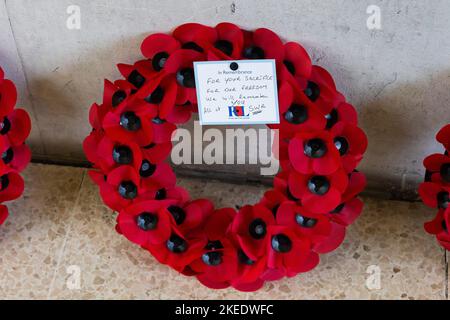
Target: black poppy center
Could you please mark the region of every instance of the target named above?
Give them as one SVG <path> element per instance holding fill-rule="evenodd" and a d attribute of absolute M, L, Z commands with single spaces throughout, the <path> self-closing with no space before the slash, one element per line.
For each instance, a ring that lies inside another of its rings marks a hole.
<path fill-rule="evenodd" d="M 450 163 L 443 163 L 440 169 L 440 174 L 442 179 L 447 182 L 450 183 Z"/>
<path fill-rule="evenodd" d="M 255 239 L 263 239 L 266 234 L 266 224 L 262 219 L 258 218 L 256 219 L 254 219 L 249 225 L 249 232 L 252 238 L 253 237 Z"/>
<path fill-rule="evenodd" d="M 219 40 L 215 42 L 214 47 L 216 48 L 225 54 L 229 56 L 231 56 L 233 51 L 233 45 L 230 41 L 224 40 Z"/>
<path fill-rule="evenodd" d="M 296 214 L 295 218 L 298 225 L 299 225 L 305 228 L 310 228 L 314 227 L 317 223 L 317 219 L 306 217 L 300 214 Z"/>
<path fill-rule="evenodd" d="M 238 259 L 240 263 L 247 265 L 252 265 L 256 262 L 255 261 L 249 258 L 243 251 L 244 250 L 239 249 L 238 252 Z"/>
<path fill-rule="evenodd" d="M 133 155 L 131 149 L 128 147 L 123 145 L 119 145 L 119 146 L 114 147 L 112 153 L 113 160 L 118 164 L 129 164 L 131 163 L 133 159 Z"/>
<path fill-rule="evenodd" d="M 154 91 L 145 98 L 143 99 L 147 102 L 151 104 L 157 104 L 161 103 L 164 97 L 164 89 L 160 86 L 158 86 Z"/>
<path fill-rule="evenodd" d="M 263 49 L 257 46 L 252 46 L 244 49 L 243 56 L 247 59 L 264 59 L 265 57 L 265 53 Z"/>
<path fill-rule="evenodd" d="M 174 234 L 167 240 L 166 245 L 167 249 L 172 252 L 175 253 L 182 253 L 186 251 L 187 249 L 187 244 L 185 240 L 177 235 Z"/>
<path fill-rule="evenodd" d="M 186 217 L 186 213 L 181 207 L 175 206 L 169 206 L 168 209 L 175 221 L 177 225 L 179 225 L 183 223 Z"/>
<path fill-rule="evenodd" d="M 315 101 L 319 98 L 320 94 L 320 88 L 315 82 L 309 81 L 308 80 L 307 87 L 304 91 L 305 95 L 312 101 L 314 102 Z"/>
<path fill-rule="evenodd" d="M 161 124 L 165 123 L 165 120 L 158 117 L 154 117 L 153 119 L 152 117 L 152 122 L 155 124 Z"/>
<path fill-rule="evenodd" d="M 146 81 L 145 77 L 136 70 L 133 70 L 128 76 L 127 80 L 137 88 L 140 88 L 145 82 Z"/>
<path fill-rule="evenodd" d="M 334 142 L 335 146 L 339 152 L 341 156 L 346 154 L 347 153 L 349 148 L 349 144 L 347 139 L 343 137 L 336 137 L 334 140 Z"/>
<path fill-rule="evenodd" d="M 136 217 L 136 221 L 137 225 L 141 230 L 145 231 L 149 231 L 155 229 L 157 225 L 158 220 L 158 216 L 156 214 L 148 212 L 144 212 L 142 213 Z"/>
<path fill-rule="evenodd" d="M 223 249 L 223 246 L 221 242 L 222 241 L 216 240 L 212 241 L 209 241 L 205 247 L 206 250 L 214 250 Z"/>
<path fill-rule="evenodd" d="M 187 42 L 182 45 L 182 49 L 186 49 L 193 50 L 198 52 L 202 52 L 204 51 L 202 47 L 200 47 L 197 43 L 190 41 L 192 42 Z"/>
<path fill-rule="evenodd" d="M 330 184 L 327 178 L 323 176 L 313 176 L 308 182 L 308 189 L 313 193 L 319 195 L 323 195 L 327 193 L 330 187 Z"/>
<path fill-rule="evenodd" d="M 162 200 L 166 198 L 167 197 L 167 193 L 166 189 L 162 188 L 163 189 L 160 189 L 156 192 L 155 197 L 156 200 Z"/>
<path fill-rule="evenodd" d="M 292 104 L 284 115 L 286 121 L 292 124 L 300 124 L 305 122 L 308 118 L 308 113 L 306 107 L 303 106 L 298 104 Z"/>
<path fill-rule="evenodd" d="M 115 107 L 119 105 L 120 103 L 124 101 L 127 96 L 126 92 L 122 90 L 118 90 L 113 94 L 112 99 L 112 106 Z"/>
<path fill-rule="evenodd" d="M 166 52 L 160 52 L 156 54 L 155 54 L 152 59 L 152 66 L 155 71 L 159 71 L 162 70 L 169 56 L 170 55 Z"/>
<path fill-rule="evenodd" d="M 304 146 L 304 154 L 311 158 L 319 158 L 323 157 L 326 153 L 327 152 L 327 148 L 325 143 L 322 139 L 314 138 L 316 139 L 311 139 L 306 142 Z"/>
<path fill-rule="evenodd" d="M 449 193 L 444 191 L 443 191 L 439 193 L 438 192 L 437 197 L 438 207 L 441 209 L 447 209 L 449 206 L 450 200 Z"/>
<path fill-rule="evenodd" d="M 210 266 L 217 266 L 221 264 L 222 262 L 223 253 L 222 252 L 214 251 L 210 251 L 212 252 L 207 252 L 202 255 L 202 261 L 206 264 Z"/>
<path fill-rule="evenodd" d="M 276 217 L 277 212 L 279 207 L 280 207 L 280 204 L 278 204 L 274 206 L 271 211 L 274 217 Z"/>
<path fill-rule="evenodd" d="M 272 249 L 276 251 L 276 252 L 285 253 L 289 252 L 292 248 L 292 241 L 286 235 L 282 234 L 277 234 L 272 237 L 271 242 Z"/>
<path fill-rule="evenodd" d="M 118 192 L 122 197 L 126 199 L 131 199 L 129 200 L 136 198 L 137 194 L 137 186 L 131 181 L 124 181 L 120 183 L 118 187 Z"/>
<path fill-rule="evenodd" d="M 139 171 L 140 176 L 144 178 L 147 178 L 153 175 L 156 170 L 156 165 L 155 165 L 151 163 L 147 160 L 143 160 Z"/>
<path fill-rule="evenodd" d="M 192 68 L 184 68 L 180 70 L 179 70 L 176 75 L 177 82 L 181 85 L 188 88 L 194 88 L 195 86 L 195 79 L 194 72 Z"/>
<path fill-rule="evenodd" d="M 12 148 L 8 148 L 7 150 L 2 153 L 2 159 L 5 164 L 9 164 L 13 159 L 14 155 L 13 149 Z"/>
<path fill-rule="evenodd" d="M 288 60 L 284 60 L 283 62 L 285 66 L 289 72 L 290 73 L 293 75 L 295 75 L 295 70 L 296 72 L 294 64 L 290 61 Z"/>
<path fill-rule="evenodd" d="M 0 191 L 2 191 L 6 189 L 9 185 L 9 178 L 7 174 L 0 176 L 0 185 L 1 187 Z"/>
<path fill-rule="evenodd" d="M 124 113 L 123 113 L 120 118 L 120 124 L 125 130 L 132 131 L 136 131 L 140 129 L 141 127 L 141 120 L 134 112 L 128 111 Z"/>
<path fill-rule="evenodd" d="M 291 192 L 289 188 L 290 187 L 287 187 L 286 192 L 288 198 L 293 201 L 298 201 L 299 199 L 294 196 Z"/>
<path fill-rule="evenodd" d="M 0 134 L 3 135 L 7 134 L 11 128 L 11 123 L 10 121 L 6 116 L 0 124 Z"/>
<path fill-rule="evenodd" d="M 338 120 L 338 113 L 336 109 L 333 109 L 330 113 L 325 116 L 325 117 L 327 121 L 326 128 L 329 129 L 335 125 L 333 124 L 336 124 Z"/>
<path fill-rule="evenodd" d="M 336 214 L 340 213 L 343 209 L 345 205 L 345 203 L 340 203 L 342 204 L 339 204 L 336 208 L 329 212 L 332 214 Z"/>

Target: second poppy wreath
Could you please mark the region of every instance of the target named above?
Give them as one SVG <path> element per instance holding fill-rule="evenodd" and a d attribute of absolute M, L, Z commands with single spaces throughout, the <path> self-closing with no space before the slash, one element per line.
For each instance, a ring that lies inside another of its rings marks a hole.
<path fill-rule="evenodd" d="M 361 214 L 363 203 L 357 196 L 367 184 L 363 174 L 355 170 L 367 147 L 366 135 L 358 126 L 356 111 L 337 90 L 334 81 L 328 72 L 319 66 L 312 65 L 310 57 L 300 44 L 293 42 L 283 43 L 275 33 L 264 28 L 249 32 L 229 23 L 221 23 L 214 27 L 188 23 L 178 27 L 170 34 L 152 34 L 143 41 L 141 48 L 144 58 L 133 65 L 119 64 L 118 69 L 124 78 L 113 82 L 105 80 L 103 102 L 91 106 L 89 118 L 93 129 L 83 145 L 86 156 L 93 165 L 90 176 L 99 187 L 101 196 L 105 204 L 118 213 L 116 230 L 132 242 L 147 250 L 159 261 L 187 276 L 194 276 L 204 285 L 217 289 L 231 286 L 242 291 L 255 291 L 266 282 L 292 276 L 312 270 L 319 262 L 319 255 L 335 250 L 344 240 L 346 228 Z M 193 61 L 236 60 L 240 59 L 275 59 L 278 84 L 280 123 L 268 126 L 279 130 L 279 157 L 281 170 L 274 179 L 273 188 L 267 191 L 258 203 L 243 206 L 237 211 L 232 208 L 217 208 L 207 199 L 190 199 L 188 191 L 176 185 L 176 177 L 166 160 L 172 149 L 171 137 L 178 124 L 187 122 L 197 107 Z"/>
<path fill-rule="evenodd" d="M 447 250 L 450 250 L 450 236 L 449 232 L 450 220 L 450 158 L 449 154 L 450 150 L 450 124 L 446 124 L 438 133 L 436 137 L 437 141 L 443 145 L 444 149 L 444 153 L 435 153 L 425 158 L 424 165 L 426 169 L 425 180 L 419 187 L 419 193 L 424 203 L 428 206 L 437 209 L 437 214 L 433 220 L 425 223 L 425 230 L 429 233 L 435 236 L 440 245 Z"/>

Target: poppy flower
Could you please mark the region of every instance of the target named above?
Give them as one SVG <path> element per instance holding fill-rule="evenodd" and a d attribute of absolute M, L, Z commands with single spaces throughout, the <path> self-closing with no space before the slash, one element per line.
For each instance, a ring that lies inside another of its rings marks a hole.
<path fill-rule="evenodd" d="M 112 109 L 117 107 L 129 98 L 133 93 L 134 89 L 133 85 L 123 79 L 114 81 L 114 83 L 106 79 L 104 81 L 104 86 L 103 101 L 102 106 L 104 106 L 108 111 Z"/>
<path fill-rule="evenodd" d="M 7 114 L 0 123 L 0 136 L 7 140 L 11 145 L 15 146 L 22 145 L 26 139 L 29 135 L 31 130 L 31 122 L 30 118 L 28 114 L 25 110 L 21 109 L 14 109 L 11 113 Z"/>
<path fill-rule="evenodd" d="M 304 236 L 310 239 L 313 245 L 325 239 L 331 233 L 331 225 L 326 215 L 309 212 L 297 204 L 292 202 L 286 202 L 280 205 L 276 219 L 277 223 L 292 229 L 300 236 Z"/>
<path fill-rule="evenodd" d="M 146 198 L 151 199 L 160 200 L 171 199 L 179 201 L 181 203 L 185 203 L 190 200 L 189 199 L 189 193 L 183 188 L 176 186 L 170 186 L 172 187 L 158 189 L 158 190 L 147 189 L 145 190 L 145 194 Z"/>
<path fill-rule="evenodd" d="M 244 48 L 241 56 L 245 59 L 274 59 L 278 61 L 282 61 L 284 54 L 284 49 L 283 44 L 280 38 L 272 31 L 268 29 L 264 28 L 258 28 L 254 32 L 246 31 L 244 33 Z"/>
<path fill-rule="evenodd" d="M 335 84 L 333 79 L 331 75 L 323 68 L 319 66 L 313 65 L 311 70 L 311 74 L 305 86 L 303 86 L 303 81 L 299 82 L 299 87 L 301 87 L 304 93 L 311 102 L 324 114 L 328 114 L 341 103 L 346 101 L 343 95 L 337 92 Z"/>
<path fill-rule="evenodd" d="M 443 144 L 447 151 L 448 152 L 450 152 L 450 124 L 448 124 L 441 129 L 436 136 L 437 141 Z"/>
<path fill-rule="evenodd" d="M 312 269 L 318 264 L 319 260 L 318 254 L 311 251 L 311 244 L 307 237 L 299 237 L 291 228 L 284 226 L 274 226 L 276 225 L 268 227 L 268 235 L 265 241 L 267 256 L 267 267 L 268 269 L 262 277 L 267 280 L 271 280 L 272 276 L 276 278 L 280 275 L 284 275 L 291 277 L 296 275 L 301 272 L 306 272 Z"/>
<path fill-rule="evenodd" d="M 141 184 L 148 190 L 158 190 L 162 188 L 169 188 L 174 186 L 176 182 L 176 177 L 170 165 L 166 163 L 155 164 L 144 158 L 141 162 L 139 169 L 139 174 L 141 178 Z"/>
<path fill-rule="evenodd" d="M 339 151 L 336 147 L 332 137 L 327 131 L 298 132 L 289 142 L 289 158 L 295 170 L 303 174 L 309 174 L 314 173 L 320 175 L 325 175 L 333 173 L 339 168 L 341 164 Z"/>
<path fill-rule="evenodd" d="M 174 106 L 177 95 L 177 88 L 175 80 L 175 76 L 172 74 L 167 75 L 162 75 L 158 77 L 154 78 L 148 80 L 146 84 L 136 92 L 133 96 L 133 98 L 138 99 L 143 99 L 146 103 L 145 105 L 153 110 L 153 117 L 157 117 L 164 119 L 171 113 Z"/>
<path fill-rule="evenodd" d="M 338 223 L 331 221 L 331 229 L 329 234 L 327 237 L 316 243 L 314 243 L 312 250 L 317 253 L 322 254 L 328 253 L 334 250 L 340 246 L 344 240 L 346 233 L 346 227 Z"/>
<path fill-rule="evenodd" d="M 140 60 L 132 65 L 126 64 L 121 63 L 116 65 L 119 71 L 126 80 L 118 80 L 126 82 L 128 86 L 131 85 L 132 91 L 131 89 L 132 96 L 135 94 L 140 94 L 143 92 L 147 94 L 151 93 L 155 83 L 159 83 L 164 76 L 165 76 L 165 72 L 155 72 L 152 66 L 152 62 L 148 60 Z"/>
<path fill-rule="evenodd" d="M 7 79 L 4 79 L 2 76 L 0 79 L 0 117 L 4 117 L 10 114 L 13 110 L 17 100 L 17 91 L 15 86 L 13 82 Z"/>
<path fill-rule="evenodd" d="M 191 50 L 199 52 L 203 52 L 210 48 L 207 44 L 214 43 L 217 39 L 217 33 L 214 28 L 197 23 L 186 23 L 179 26 L 172 32 L 172 36 L 176 39 L 181 43 L 181 49 Z"/>
<path fill-rule="evenodd" d="M 194 50 L 188 50 L 182 49 L 173 53 L 167 60 L 164 71 L 175 76 L 175 81 L 177 85 L 177 93 L 176 104 L 182 105 L 188 102 L 196 104 L 197 102 L 193 64 L 194 61 L 204 61 L 205 59 L 204 55 Z"/>
<path fill-rule="evenodd" d="M 347 187 L 345 191 L 342 196 L 342 200 L 345 201 L 349 200 L 355 197 L 362 192 L 365 188 L 367 184 L 367 180 L 364 174 L 360 172 L 356 171 L 354 171 L 348 175 L 349 179 L 349 182 Z"/>
<path fill-rule="evenodd" d="M 288 182 L 289 176 L 291 171 L 282 171 L 276 175 L 274 179 L 274 188 L 275 190 L 280 192 L 284 195 L 285 195 L 288 200 L 296 202 L 300 201 L 300 198 L 295 197 L 292 193 Z"/>
<path fill-rule="evenodd" d="M 201 227 L 202 223 L 204 223 L 204 202 L 192 201 L 187 203 L 182 201 L 178 201 L 167 207 L 167 209 L 171 217 L 171 222 L 173 226 L 183 234 L 189 236 L 194 236 L 199 234 L 197 228 Z M 200 233 L 202 236 L 204 235 Z"/>
<path fill-rule="evenodd" d="M 135 101 L 128 103 L 119 106 L 114 110 L 107 113 L 104 118 L 103 123 L 103 127 L 107 135 L 113 140 L 121 142 L 132 141 L 141 146 L 145 146 L 153 142 L 153 135 L 154 135 L 152 123 L 150 119 L 156 116 L 156 111 L 146 107 L 144 101 L 133 100 Z"/>
<path fill-rule="evenodd" d="M 298 90 L 294 90 L 292 86 L 285 82 L 280 85 L 278 97 L 279 101 L 280 124 L 274 125 L 269 125 L 270 128 L 279 129 L 280 133 L 280 139 L 287 138 L 291 138 L 296 133 L 302 131 L 319 130 L 323 130 L 326 124 L 326 120 L 323 113 L 320 112 L 306 97 L 304 93 Z"/>
<path fill-rule="evenodd" d="M 264 280 L 261 278 L 266 269 L 267 260 L 267 256 L 265 255 L 255 260 L 250 259 L 244 252 L 240 247 L 236 252 L 238 260 L 238 269 L 237 274 L 230 282 L 233 287 L 238 290 L 243 291 L 254 291 L 260 289 L 264 284 Z"/>
<path fill-rule="evenodd" d="M 240 28 L 232 23 L 225 23 L 220 23 L 214 28 L 217 33 L 217 38 L 214 43 L 210 46 L 207 54 L 208 56 L 208 60 L 233 60 L 240 59 L 244 43 L 244 34 Z"/>
<path fill-rule="evenodd" d="M 189 238 L 181 234 L 177 229 L 173 229 L 172 234 L 161 243 L 153 245 L 147 245 L 142 247 L 149 251 L 159 262 L 170 266 L 180 272 L 184 270 L 186 266 L 190 264 L 195 260 L 202 256 L 205 247 L 207 243 L 207 239 L 205 237 Z"/>
<path fill-rule="evenodd" d="M 31 160 L 31 150 L 27 145 L 23 144 L 18 146 L 10 146 L 6 145 L 0 150 L 1 154 L 1 158 L 2 162 L 10 168 L 18 172 L 22 172 Z"/>
<path fill-rule="evenodd" d="M 194 260 L 190 265 L 196 274 L 197 279 L 203 284 L 208 287 L 216 289 L 226 288 L 226 287 L 230 286 L 230 281 L 237 275 L 238 265 L 238 259 L 235 248 L 231 241 L 230 241 L 225 238 L 214 241 L 209 241 L 204 248 L 201 256 Z"/>
<path fill-rule="evenodd" d="M 0 175 L 0 203 L 16 199 L 23 193 L 24 189 L 24 180 L 17 172 L 10 169 L 5 169 Z"/>
<path fill-rule="evenodd" d="M 449 198 L 450 190 L 450 186 L 442 185 L 437 183 L 431 182 L 423 182 L 419 187 L 419 194 L 424 204 L 428 206 L 433 208 L 446 209 L 449 207 L 450 201 L 450 196 Z"/>
<path fill-rule="evenodd" d="M 363 203 L 360 199 L 355 197 L 340 204 L 334 209 L 328 213 L 329 218 L 334 222 L 346 227 L 353 223 L 357 219 L 361 213 L 363 208 Z"/>
<path fill-rule="evenodd" d="M 367 138 L 364 132 L 358 126 L 344 122 L 340 122 L 331 128 L 330 132 L 333 137 L 334 145 L 341 157 L 343 167 L 346 172 L 352 172 L 357 166 L 362 159 L 368 144 Z"/>
<path fill-rule="evenodd" d="M 112 210 L 118 211 L 136 201 L 145 191 L 140 185 L 140 179 L 137 171 L 131 166 L 125 164 L 114 169 L 108 173 L 104 182 L 100 184 L 100 193 L 103 200 Z"/>
<path fill-rule="evenodd" d="M 85 138 L 82 145 L 84 153 L 88 161 L 96 168 L 98 168 L 98 154 L 97 149 L 99 145 L 101 140 L 105 137 L 104 133 L 99 130 L 95 129 L 93 129 L 89 135 Z"/>
<path fill-rule="evenodd" d="M 285 195 L 281 192 L 277 190 L 270 190 L 265 192 L 263 197 L 260 201 L 259 204 L 263 205 L 270 210 L 274 216 L 275 218 L 277 215 L 277 213 L 280 206 L 283 202 L 289 201 L 289 200 L 286 195 Z"/>
<path fill-rule="evenodd" d="M 290 172 L 288 182 L 290 191 L 294 197 L 300 199 L 303 206 L 306 210 L 317 213 L 325 213 L 332 210 L 341 203 L 342 195 L 345 191 L 348 185 L 348 178 L 346 173 L 341 169 L 329 175 L 318 175 L 314 174 L 304 175 L 294 171 Z"/>
<path fill-rule="evenodd" d="M 123 165 L 131 165 L 135 170 L 139 171 L 143 161 L 142 154 L 138 145 L 130 141 L 123 140 L 122 142 L 113 141 L 107 136 L 103 136 L 96 147 L 97 149 L 97 154 L 94 158 L 96 161 L 96 166 L 106 173 L 117 167 Z M 88 147 L 89 143 L 85 146 Z"/>
<path fill-rule="evenodd" d="M 166 34 L 158 33 L 157 34 L 153 34 L 145 38 L 141 45 L 141 51 L 144 56 L 150 60 L 152 66 L 153 72 L 159 72 L 163 70 L 166 62 L 170 55 L 174 52 L 180 48 L 180 44 L 178 40 L 171 36 Z"/>
<path fill-rule="evenodd" d="M 441 246 L 445 248 L 446 250 L 450 250 L 450 235 L 448 231 L 448 227 L 450 222 L 450 209 L 443 210 L 445 209 L 440 209 L 436 216 L 433 220 L 426 223 L 424 225 L 425 230 L 430 234 L 435 235 L 437 239 Z"/>
<path fill-rule="evenodd" d="M 171 217 L 169 212 L 167 209 L 174 201 L 167 200 L 163 201 L 150 200 L 133 204 L 120 211 L 117 220 L 117 230 L 132 242 L 142 246 L 163 243 L 168 239 L 172 232 Z"/>
<path fill-rule="evenodd" d="M 252 259 L 255 260 L 264 254 L 264 246 L 263 244 L 267 235 L 267 228 L 271 225 L 275 225 L 275 220 L 272 213 L 265 207 L 259 204 L 252 206 L 247 205 L 242 207 L 236 215 L 231 226 L 231 230 L 236 236 L 240 246 L 246 255 Z"/>
<path fill-rule="evenodd" d="M 427 157 L 424 161 L 424 165 L 427 170 L 429 177 L 428 181 L 439 183 L 445 183 L 450 184 L 450 156 L 443 154 L 434 154 Z"/>
<path fill-rule="evenodd" d="M 8 210 L 7 206 L 3 205 L 0 205 L 0 226 L 5 222 L 8 216 Z"/>
<path fill-rule="evenodd" d="M 288 42 L 283 45 L 284 51 L 284 55 L 282 63 L 278 65 L 278 79 L 282 82 L 287 81 L 291 84 L 297 85 L 299 82 L 301 87 L 306 88 L 307 85 L 306 80 L 311 76 L 312 66 L 311 60 L 308 54 L 304 48 L 299 44 L 295 42 Z"/>
<path fill-rule="evenodd" d="M 352 124 L 356 126 L 357 124 L 357 113 L 354 107 L 350 104 L 345 102 L 341 102 L 335 108 L 331 109 L 331 111 L 325 115 L 326 123 L 326 129 L 331 129 L 336 123 L 340 122 L 344 122 Z"/>

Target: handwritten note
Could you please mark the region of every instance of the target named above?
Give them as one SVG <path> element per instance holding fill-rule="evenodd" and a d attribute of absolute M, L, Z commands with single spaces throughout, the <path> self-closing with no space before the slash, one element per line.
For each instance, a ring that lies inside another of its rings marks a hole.
<path fill-rule="evenodd" d="M 277 88 L 275 60 L 267 59 L 263 60 L 210 61 L 202 62 L 194 62 L 194 66 L 200 125 L 267 124 L 279 123 Z"/>

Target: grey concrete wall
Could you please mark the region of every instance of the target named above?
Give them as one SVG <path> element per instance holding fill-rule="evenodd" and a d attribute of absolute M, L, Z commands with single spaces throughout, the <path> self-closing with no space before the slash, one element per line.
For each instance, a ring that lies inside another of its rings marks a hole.
<path fill-rule="evenodd" d="M 33 134 L 30 140 L 36 159 L 49 159 L 73 162 L 84 161 L 80 143 L 89 131 L 87 116 L 90 103 L 101 100 L 103 78 L 116 79 L 119 75 L 114 66 L 118 62 L 131 63 L 139 58 L 139 44 L 148 33 L 168 31 L 184 22 L 194 21 L 210 25 L 223 21 L 229 21 L 250 29 L 262 26 L 272 29 L 285 39 L 301 42 L 311 54 L 315 63 L 327 68 L 334 76 L 337 86 L 358 109 L 362 126 L 369 136 L 369 149 L 360 169 L 368 174 L 371 189 L 390 190 L 403 196 L 413 189 L 422 176 L 422 160 L 425 155 L 440 150 L 434 142 L 435 132 L 444 124 L 450 122 L 450 18 L 450 0 L 400 0 L 392 1 L 370 0 L 336 0 L 332 1 L 296 0 L 200 0 L 192 1 L 170 0 L 160 1 L 128 0 L 95 1 L 81 0 L 1 0 L 0 5 L 0 61 L 9 77 L 17 82 L 21 98 L 20 103 L 30 111 L 34 118 Z M 381 8 L 382 30 L 370 30 L 366 27 L 367 7 L 373 4 Z M 67 7 L 73 3 L 81 7 L 81 30 L 66 29 Z M 251 177 L 259 171 L 254 167 L 225 166 L 214 169 L 232 175 L 244 172 Z M 194 170 L 201 170 L 205 167 L 196 166 Z"/>

